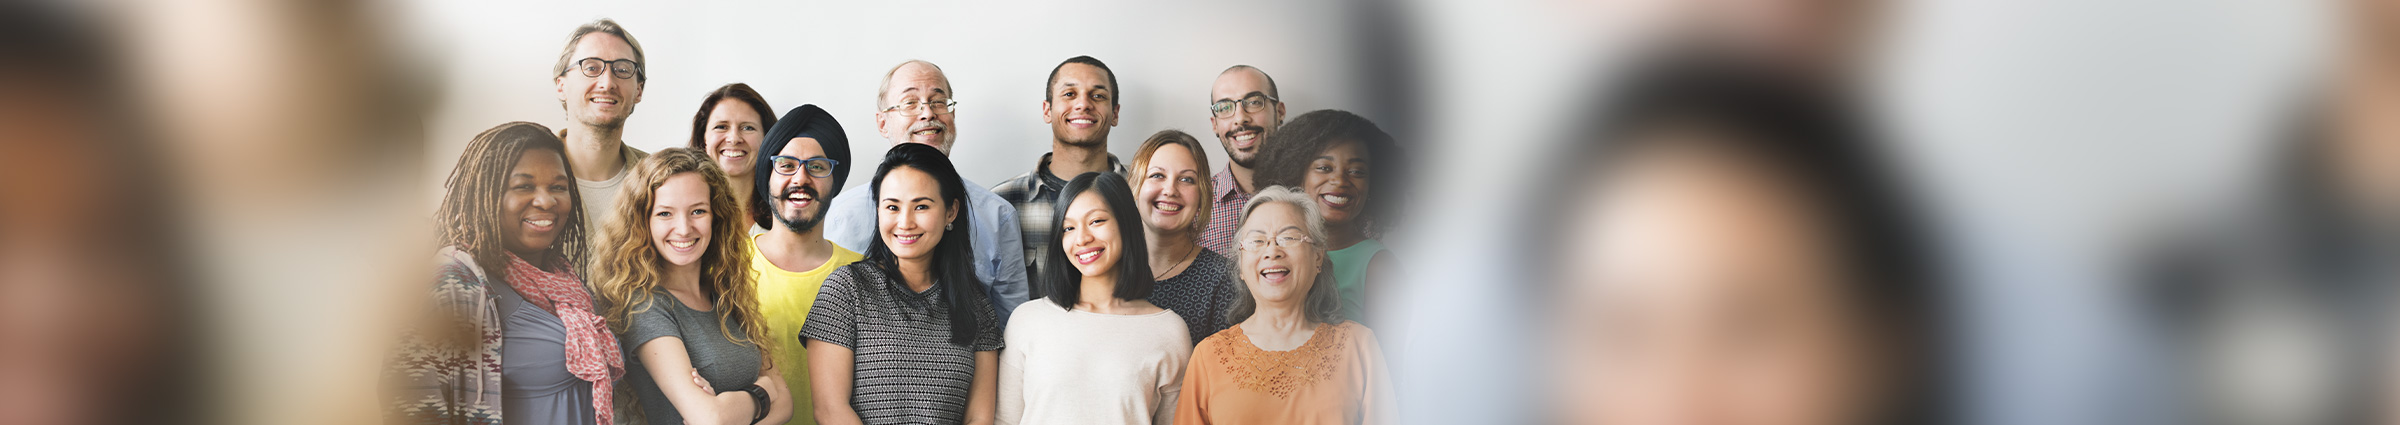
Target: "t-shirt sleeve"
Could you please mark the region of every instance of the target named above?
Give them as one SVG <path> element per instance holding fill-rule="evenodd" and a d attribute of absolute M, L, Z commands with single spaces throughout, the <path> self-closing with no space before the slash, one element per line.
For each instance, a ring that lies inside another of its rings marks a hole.
<path fill-rule="evenodd" d="M 1157 386 L 1155 390 L 1160 397 L 1158 405 L 1152 409 L 1152 424 L 1173 424 L 1185 375 L 1185 369 L 1190 362 L 1191 348 L 1182 344 L 1189 339 L 1187 327 L 1183 326 L 1180 316 L 1176 317 L 1169 326 L 1161 326 L 1165 340 L 1163 345 L 1169 348 L 1170 356 L 1163 360 L 1158 371 L 1160 376 L 1156 377 Z"/>
<path fill-rule="evenodd" d="M 1350 326 L 1355 360 L 1361 369 L 1359 375 L 1365 382 L 1360 383 L 1361 390 L 1360 410 L 1365 414 L 1363 424 L 1383 424 L 1397 421 L 1397 406 L 1393 384 L 1390 379 L 1379 340 L 1370 329 L 1355 322 L 1350 322 L 1345 325 Z"/>
<path fill-rule="evenodd" d="M 1194 349 L 1184 369 L 1184 374 L 1175 403 L 1175 411 L 1172 415 L 1172 423 L 1176 425 L 1192 425 L 1208 423 L 1204 414 L 1208 402 L 1206 388 L 1212 378 L 1210 375 L 1213 370 L 1205 366 L 1214 364 L 1210 341 L 1205 341 Z"/>
<path fill-rule="evenodd" d="M 799 336 L 802 340 L 816 340 L 830 343 L 855 350 L 857 346 L 854 322 L 856 311 L 855 302 L 857 294 L 858 280 L 862 279 L 855 264 L 836 269 L 826 280 L 810 309 Z"/>
<path fill-rule="evenodd" d="M 1031 319 L 1025 314 L 1019 313 L 1012 316 L 1011 320 L 1019 323 L 1011 323 L 1004 332 L 1004 340 L 1015 340 L 1011 346 L 1015 348 L 1000 351 L 1000 361 L 997 416 L 994 421 L 1000 425 L 1015 425 L 1021 422 L 1025 408 L 1025 399 L 1023 395 L 1025 354 L 1023 340 L 1029 337 L 1026 333 L 1032 331 L 1021 322 Z"/>
<path fill-rule="evenodd" d="M 664 337 L 681 337 L 678 324 L 665 303 L 676 302 L 671 295 L 660 293 L 651 293 L 648 298 L 628 309 L 627 330 L 621 342 L 628 348 L 638 347 L 654 339 Z"/>
<path fill-rule="evenodd" d="M 973 351 L 999 351 L 1005 346 L 1000 315 L 996 314 L 995 309 L 990 302 L 974 303 L 974 312 L 977 316 L 978 331 L 973 344 Z"/>

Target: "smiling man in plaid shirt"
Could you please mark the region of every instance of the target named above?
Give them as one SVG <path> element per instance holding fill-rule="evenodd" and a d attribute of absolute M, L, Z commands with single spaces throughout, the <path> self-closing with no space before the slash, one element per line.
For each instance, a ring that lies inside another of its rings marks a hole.
<path fill-rule="evenodd" d="M 1048 248 L 1058 236 L 1053 222 L 1056 214 L 1055 200 L 1070 178 L 1089 172 L 1111 172 L 1123 175 L 1126 171 L 1117 158 L 1106 151 L 1110 129 L 1117 125 L 1120 104 L 1117 98 L 1119 86 L 1113 73 L 1105 64 L 1089 56 L 1077 56 L 1055 66 L 1048 79 L 1043 102 L 1044 120 L 1053 131 L 1053 152 L 1043 155 L 1034 170 L 996 185 L 991 191 L 1015 206 L 1021 223 L 1028 276 L 1037 276 Z M 1041 298 L 1040 285 L 1033 285 L 1032 298 Z"/>
<path fill-rule="evenodd" d="M 1252 187 L 1254 169 L 1261 143 L 1282 124 L 1285 118 L 1285 106 L 1278 98 L 1278 90 L 1272 78 L 1261 70 L 1247 65 L 1236 65 L 1221 72 L 1210 89 L 1212 133 L 1217 135 L 1228 157 L 1228 164 L 1213 176 L 1213 206 L 1208 225 L 1198 239 L 1203 248 L 1222 254 L 1230 254 L 1234 231 L 1240 220 L 1240 212 L 1256 188 Z"/>

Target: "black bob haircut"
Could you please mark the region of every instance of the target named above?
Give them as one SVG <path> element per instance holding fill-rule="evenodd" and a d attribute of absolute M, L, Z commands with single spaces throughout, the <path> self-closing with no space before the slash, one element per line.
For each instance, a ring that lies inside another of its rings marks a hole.
<path fill-rule="evenodd" d="M 943 203 L 960 212 L 933 249 L 930 274 L 935 286 L 942 288 L 944 301 L 948 305 L 951 336 L 950 343 L 957 345 L 973 345 L 980 327 L 975 309 L 988 303 L 983 284 L 974 273 L 974 260 L 970 236 L 972 232 L 968 194 L 960 176 L 946 155 L 932 146 L 915 143 L 903 143 L 891 148 L 877 169 L 869 191 L 880 202 L 881 184 L 889 173 L 898 168 L 908 168 L 929 174 L 938 182 Z M 872 238 L 865 259 L 897 280 L 900 275 L 898 258 L 879 236 Z"/>
<path fill-rule="evenodd" d="M 826 111 L 813 104 L 805 104 L 791 109 L 766 132 L 759 151 L 753 154 L 754 164 L 752 193 L 747 207 L 753 222 L 765 229 L 774 230 L 777 224 L 772 199 L 777 196 L 770 184 L 774 172 L 771 157 L 779 154 L 794 138 L 805 137 L 816 139 L 826 157 L 835 161 L 830 190 L 819 195 L 820 217 L 831 202 L 843 189 L 852 166 L 846 133 L 835 118 Z"/>
<path fill-rule="evenodd" d="M 1114 269 L 1116 284 L 1113 296 L 1118 299 L 1139 300 L 1147 299 L 1153 292 L 1155 284 L 1149 262 L 1143 225 L 1135 217 L 1137 213 L 1130 186 L 1123 176 L 1114 173 L 1087 172 L 1076 177 L 1068 183 L 1054 201 L 1055 208 L 1051 228 L 1060 230 L 1051 240 L 1041 242 L 1049 247 L 1040 276 L 1046 298 L 1071 311 L 1080 300 L 1082 275 L 1073 265 L 1067 255 L 1065 247 L 1067 211 L 1076 199 L 1087 193 L 1097 194 L 1113 218 L 1111 223 L 1117 234 L 1121 251 Z"/>
<path fill-rule="evenodd" d="M 1947 423 L 1951 418 L 1947 366 L 1945 268 L 1916 203 L 1868 122 L 1846 98 L 1788 74 L 1720 56 L 1655 56 L 1609 91 L 1591 124 L 1569 135 L 1571 141 L 1549 165 L 1554 183 L 1570 189 L 1606 179 L 1652 150 L 1698 146 L 1762 171 L 1803 200 L 1796 206 L 1827 239 L 1825 248 L 1843 278 L 1836 289 L 1876 340 L 1871 349 L 1890 360 L 1883 368 L 1893 372 L 1884 390 L 1892 396 L 1877 406 L 1871 424 Z M 1555 298 L 1564 267 L 1581 259 L 1562 256 L 1575 242 L 1554 230 L 1580 217 L 1566 206 L 1588 200 L 1570 196 L 1552 199 L 1521 232 L 1536 242 L 1543 255 L 1533 256 L 1536 286 L 1524 292 L 1544 311 L 1578 308 Z M 1654 137 L 1659 130 L 1698 129 L 1719 137 Z"/>

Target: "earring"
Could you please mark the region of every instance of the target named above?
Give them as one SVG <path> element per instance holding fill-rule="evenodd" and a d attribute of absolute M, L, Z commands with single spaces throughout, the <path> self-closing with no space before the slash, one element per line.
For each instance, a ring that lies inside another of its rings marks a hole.
<path fill-rule="evenodd" d="M 945 231 L 953 230 L 953 227 L 954 223 L 945 223 Z"/>

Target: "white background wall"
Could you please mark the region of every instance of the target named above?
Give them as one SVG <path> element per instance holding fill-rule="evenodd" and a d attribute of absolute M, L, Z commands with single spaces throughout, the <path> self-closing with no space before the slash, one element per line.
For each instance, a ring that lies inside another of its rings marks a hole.
<path fill-rule="evenodd" d="M 1891 127 L 1960 259 L 1959 315 L 1965 320 L 1967 407 L 1981 424 L 2139 424 L 2143 347 L 2118 279 L 2137 241 L 2159 224 L 2238 192 L 2264 161 L 2265 148 L 2326 52 L 2324 0 L 1893 0 L 1884 75 L 1872 87 L 1895 119 Z M 628 142 L 647 150 L 683 144 L 698 100 L 718 84 L 747 81 L 780 110 L 814 102 L 836 114 L 853 137 L 854 161 L 870 165 L 885 145 L 872 131 L 873 92 L 881 71 L 906 58 L 928 59 L 948 69 L 961 101 L 958 163 L 969 178 L 988 185 L 1026 171 L 1049 144 L 1037 110 L 1043 76 L 1058 60 L 1085 53 L 1111 63 L 1125 86 L 1125 115 L 1110 150 L 1127 156 L 1145 135 L 1162 128 L 1182 128 L 1208 141 L 1204 91 L 1216 71 L 1237 62 L 1273 72 L 1294 112 L 1323 108 L 1363 109 L 1347 77 L 1383 70 L 1349 68 L 1339 59 L 1355 41 L 1340 37 L 1347 12 L 1334 2 L 1239 0 L 1203 2 L 784 2 L 780 3 L 430 0 L 410 4 L 411 27 L 446 85 L 429 123 L 432 194 L 470 135 L 512 119 L 564 124 L 547 74 L 569 28 L 595 17 L 613 17 L 629 27 L 648 50 L 652 80 L 629 126 Z M 1606 79 L 1619 36 L 1640 23 L 1593 14 L 1616 1 L 1414 1 L 1394 2 L 1409 13 L 1428 109 L 1417 156 L 1446 165 L 1426 168 L 1400 252 L 1417 270 L 1394 307 L 1409 310 L 1408 343 L 1390 349 L 1404 374 L 1404 405 L 1420 423 L 1513 423 L 1532 391 L 1511 371 L 1512 315 L 1526 295 L 1506 293 L 1513 224 L 1548 186 L 1523 165 L 1541 156 L 1590 85 Z"/>
<path fill-rule="evenodd" d="M 907 59 L 925 59 L 945 68 L 960 101 L 954 158 L 965 177 L 988 186 L 1030 170 L 1051 145 L 1039 104 L 1049 69 L 1071 56 L 1091 55 L 1111 65 L 1122 85 L 1123 116 L 1111 136 L 1110 151 L 1126 158 L 1154 131 L 1172 128 L 1190 132 L 1208 144 L 1213 163 L 1225 158 L 1209 132 L 1207 91 L 1217 72 L 1236 63 L 1257 66 L 1273 74 L 1294 116 L 1305 110 L 1352 107 L 1340 55 L 1335 3 L 1252 0 L 1134 3 L 1071 1 L 986 2 L 890 1 L 722 2 L 428 0 L 408 4 L 410 38 L 445 84 L 427 124 L 434 195 L 469 138 L 480 131 L 507 121 L 531 121 L 557 128 L 566 125 L 549 73 L 572 28 L 603 16 L 621 22 L 646 49 L 649 83 L 627 126 L 626 143 L 650 152 L 687 143 L 691 120 L 708 92 L 725 83 L 743 82 L 760 91 L 779 114 L 807 102 L 834 113 L 852 139 L 852 183 L 865 183 L 888 144 L 873 128 L 875 90 L 885 70 Z"/>

